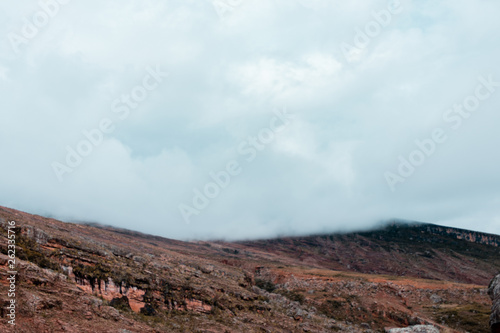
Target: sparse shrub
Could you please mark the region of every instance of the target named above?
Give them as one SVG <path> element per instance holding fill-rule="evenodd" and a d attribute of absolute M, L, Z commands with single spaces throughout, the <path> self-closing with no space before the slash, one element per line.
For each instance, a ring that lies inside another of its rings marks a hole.
<path fill-rule="evenodd" d="M 276 287 L 274 283 L 270 281 L 261 279 L 256 279 L 255 281 L 255 285 L 260 288 L 267 291 L 268 292 L 274 292 L 276 289 Z"/>
<path fill-rule="evenodd" d="M 89 280 L 92 289 L 94 289 L 96 285 L 100 288 L 101 284 L 99 283 L 102 281 L 106 282 L 111 275 L 111 269 L 100 262 L 94 266 L 90 266 L 84 265 L 80 263 L 76 264 L 73 264 L 73 272 L 76 278 L 82 280 L 84 279 Z"/>
<path fill-rule="evenodd" d="M 240 251 L 236 249 L 223 248 L 222 251 L 223 251 L 230 254 L 234 254 L 236 255 L 240 253 Z"/>
<path fill-rule="evenodd" d="M 276 292 L 282 295 L 292 301 L 299 302 L 301 305 L 305 300 L 305 296 L 295 291 L 291 290 L 290 290 L 281 289 Z"/>
<path fill-rule="evenodd" d="M 42 268 L 50 269 L 58 272 L 62 272 L 60 265 L 54 261 L 48 256 L 39 250 L 39 246 L 35 241 L 20 234 L 20 228 L 16 228 L 17 240 L 17 245 L 22 248 L 18 253 L 19 259 L 28 261 L 33 263 L 37 265 Z"/>
<path fill-rule="evenodd" d="M 146 304 L 143 308 L 140 309 L 140 313 L 145 315 L 148 316 L 155 316 L 157 314 L 157 310 L 150 304 Z"/>
<path fill-rule="evenodd" d="M 342 312 L 341 312 L 343 308 L 346 303 L 338 300 L 327 300 L 327 301 L 321 304 L 318 308 L 319 312 L 331 318 L 337 319 L 342 319 Z"/>
<path fill-rule="evenodd" d="M 129 300 L 127 296 L 124 296 L 120 298 L 113 298 L 110 303 L 110 307 L 111 306 L 120 311 L 130 311 L 131 309 L 129 302 Z"/>

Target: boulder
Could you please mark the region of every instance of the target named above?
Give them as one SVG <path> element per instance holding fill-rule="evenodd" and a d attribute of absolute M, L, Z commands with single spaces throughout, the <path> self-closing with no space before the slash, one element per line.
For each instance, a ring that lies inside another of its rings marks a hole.
<path fill-rule="evenodd" d="M 492 333 L 500 333 L 500 273 L 490 282 L 488 289 L 488 293 L 492 301 L 492 311 L 490 319 L 490 324 Z"/>
<path fill-rule="evenodd" d="M 431 325 L 415 325 L 417 326 L 412 326 L 404 328 L 396 328 L 386 329 L 386 333 L 440 333 L 439 329 Z"/>

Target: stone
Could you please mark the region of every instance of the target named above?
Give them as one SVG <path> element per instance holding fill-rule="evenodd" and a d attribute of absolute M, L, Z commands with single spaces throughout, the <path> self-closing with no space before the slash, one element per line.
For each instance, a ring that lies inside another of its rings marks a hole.
<path fill-rule="evenodd" d="M 492 301 L 492 312 L 490 318 L 490 324 L 492 333 L 500 333 L 500 274 L 493 278 L 489 285 L 488 290 L 488 294 Z"/>
<path fill-rule="evenodd" d="M 416 326 L 412 326 L 404 328 L 393 328 L 385 329 L 386 333 L 440 333 L 439 329 L 431 325 L 414 325 Z"/>

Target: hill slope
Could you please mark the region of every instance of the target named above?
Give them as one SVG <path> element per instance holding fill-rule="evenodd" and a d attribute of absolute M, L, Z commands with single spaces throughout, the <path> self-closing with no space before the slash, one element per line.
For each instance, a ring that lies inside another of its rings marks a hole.
<path fill-rule="evenodd" d="M 385 274 L 487 285 L 494 274 L 500 271 L 500 236 L 429 224 L 399 224 L 393 223 L 379 230 L 338 235 L 324 235 L 305 237 L 286 238 L 239 243 L 246 249 L 261 250 L 283 257 L 293 258 L 295 262 L 336 270 L 345 270 L 373 274 Z"/>
<path fill-rule="evenodd" d="M 8 264 L 6 230 L 8 221 L 16 220 L 17 262 L 17 331 L 22 332 L 331 332 L 382 332 L 384 327 L 402 327 L 415 324 L 431 324 L 441 328 L 443 332 L 488 332 L 488 319 L 491 303 L 486 292 L 487 283 L 499 269 L 500 256 L 493 235 L 476 235 L 473 242 L 457 239 L 466 237 L 467 231 L 443 230 L 431 225 L 407 226 L 395 225 L 372 232 L 231 243 L 221 242 L 184 242 L 108 227 L 71 224 L 0 207 L 0 280 L 0 302 L 6 305 Z M 0 330 L 8 331 L 8 325 L 2 320 Z M 3 305 L 2 318 L 7 315 Z"/>

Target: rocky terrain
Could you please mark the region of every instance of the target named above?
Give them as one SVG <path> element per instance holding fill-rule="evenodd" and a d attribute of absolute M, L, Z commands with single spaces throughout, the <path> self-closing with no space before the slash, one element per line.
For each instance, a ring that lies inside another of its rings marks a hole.
<path fill-rule="evenodd" d="M 370 274 L 385 274 L 486 285 L 499 270 L 500 264 L 499 248 L 500 236 L 468 231 L 455 228 L 449 228 L 428 224 L 406 224 L 394 223 L 377 230 L 339 235 L 323 235 L 295 238 L 286 238 L 237 243 L 250 250 L 262 250 L 282 258 L 290 258 L 296 263 L 303 263 L 333 270 L 352 271 Z"/>
<path fill-rule="evenodd" d="M 497 287 L 488 287 L 488 283 L 500 271 L 499 236 L 423 224 L 392 224 L 375 231 L 337 235 L 326 235 L 243 242 L 183 242 L 105 226 L 72 224 L 0 207 L 0 301 L 3 305 L 0 331 L 5 332 L 339 332 L 431 332 L 489 332 L 491 299 L 498 296 Z M 8 280 L 7 233 L 8 221 L 16 221 L 17 324 L 14 329 L 7 324 Z"/>

